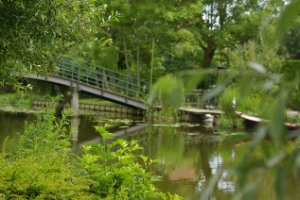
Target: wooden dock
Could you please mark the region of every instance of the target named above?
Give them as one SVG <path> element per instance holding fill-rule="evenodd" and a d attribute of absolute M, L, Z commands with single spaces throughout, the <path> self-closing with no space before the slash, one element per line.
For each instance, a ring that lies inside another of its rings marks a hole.
<path fill-rule="evenodd" d="M 185 112 L 198 115 L 203 115 L 207 114 L 216 115 L 220 115 L 224 113 L 223 111 L 214 109 L 208 109 L 194 108 L 183 107 L 179 108 L 179 111 L 184 112 Z"/>
<path fill-rule="evenodd" d="M 179 108 L 180 119 L 183 121 L 192 122 L 199 122 L 206 118 L 208 114 L 213 116 L 213 118 L 218 118 L 221 114 L 225 113 L 223 111 L 215 109 L 210 109 L 194 108 L 186 107 L 183 107 Z"/>

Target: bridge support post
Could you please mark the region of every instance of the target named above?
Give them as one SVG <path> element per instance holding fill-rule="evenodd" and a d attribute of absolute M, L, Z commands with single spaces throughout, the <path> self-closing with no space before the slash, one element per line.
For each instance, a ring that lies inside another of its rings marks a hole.
<path fill-rule="evenodd" d="M 79 127 L 80 121 L 79 116 L 72 116 L 71 121 L 71 129 L 73 133 L 72 134 L 72 147 L 73 151 L 76 151 L 77 149 L 78 135 L 79 131 Z"/>
<path fill-rule="evenodd" d="M 77 87 L 73 87 L 72 98 L 71 102 L 72 112 L 73 116 L 77 116 L 78 118 L 79 112 L 79 98 L 78 91 Z"/>
<path fill-rule="evenodd" d="M 78 91 L 77 87 L 73 87 L 72 97 L 71 104 L 72 112 L 71 127 L 73 131 L 72 140 L 74 141 L 78 141 L 78 137 L 79 125 L 79 98 Z"/>

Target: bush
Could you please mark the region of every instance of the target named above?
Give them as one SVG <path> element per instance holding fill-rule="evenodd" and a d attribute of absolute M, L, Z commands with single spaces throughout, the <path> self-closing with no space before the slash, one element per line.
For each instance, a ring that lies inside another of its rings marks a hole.
<path fill-rule="evenodd" d="M 154 186 L 154 182 L 158 181 L 159 177 L 151 176 L 146 170 L 153 162 L 152 160 L 141 154 L 142 148 L 134 141 L 128 142 L 124 140 L 118 140 L 108 144 L 105 141 L 110 138 L 111 134 L 106 131 L 104 127 L 96 127 L 104 140 L 104 144 L 97 144 L 84 147 L 84 152 L 80 160 L 81 166 L 85 169 L 86 175 L 94 182 L 90 187 L 90 191 L 103 198 L 124 200 L 128 199 L 132 200 L 139 199 L 165 199 L 169 198 L 174 199 L 179 199 L 179 197 L 165 194 L 157 190 Z"/>
<path fill-rule="evenodd" d="M 44 115 L 38 115 L 36 123 L 28 124 L 25 132 L 21 137 L 14 154 L 10 154 L 3 149 L 0 160 L 0 196 L 7 199 L 86 199 L 94 196 L 86 192 L 90 183 L 89 179 L 79 174 L 70 156 L 70 152 L 68 138 L 65 136 L 66 130 L 64 121 L 60 122 L 56 122 L 51 112 Z"/>
<path fill-rule="evenodd" d="M 157 190 L 152 184 L 159 179 L 150 175 L 143 167 L 147 168 L 153 161 L 140 154 L 142 148 L 135 142 L 128 143 L 122 139 L 108 144 L 88 146 L 84 147 L 84 154 L 78 159 L 72 155 L 70 145 L 66 117 L 59 121 L 54 118 L 53 111 L 45 113 L 47 114 L 39 114 L 35 123 L 27 124 L 24 134 L 20 136 L 20 139 L 14 153 L 6 152 L 5 145 L 0 156 L 0 199 L 97 199 L 101 198 L 110 199 L 179 199 L 179 197 L 163 193 Z M 101 132 L 102 136 L 106 137 L 110 135 L 105 129 L 105 127 L 98 127 L 97 130 Z"/>

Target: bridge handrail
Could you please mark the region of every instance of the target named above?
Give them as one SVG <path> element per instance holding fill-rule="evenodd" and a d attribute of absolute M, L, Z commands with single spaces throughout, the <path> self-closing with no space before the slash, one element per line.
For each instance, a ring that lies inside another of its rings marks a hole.
<path fill-rule="evenodd" d="M 195 90 L 194 90 L 186 92 L 185 97 L 185 105 L 188 105 L 194 107 L 204 107 L 206 105 L 210 105 L 217 106 L 217 99 L 215 98 L 213 98 L 207 101 L 203 102 L 203 95 L 210 92 L 210 89 L 203 90 L 201 89 L 197 89 Z"/>
<path fill-rule="evenodd" d="M 63 60 L 64 63 L 68 63 L 74 65 L 81 66 L 85 66 L 90 69 L 92 70 L 94 69 L 90 68 L 91 66 L 94 67 L 99 71 L 106 70 L 104 71 L 109 72 L 118 76 L 126 78 L 130 78 L 132 81 L 137 83 L 138 82 L 137 78 L 133 77 L 134 76 L 129 76 L 123 73 L 116 71 L 91 63 L 86 61 L 78 61 L 75 63 L 69 59 L 67 59 L 67 58 Z M 147 85 L 147 81 L 143 80 L 140 80 L 141 85 Z M 79 64 L 77 63 L 79 62 Z"/>
<path fill-rule="evenodd" d="M 59 73 L 60 75 L 67 76 L 71 74 L 74 75 L 70 78 L 76 81 L 78 81 L 78 80 L 84 83 L 86 83 L 90 85 L 91 82 L 93 86 L 96 82 L 97 81 L 103 81 L 103 80 L 103 78 L 99 78 L 94 76 L 89 75 L 88 73 L 93 71 L 84 69 L 85 73 L 82 73 L 82 70 L 80 70 L 80 74 L 75 71 L 74 73 L 74 69 L 72 69 L 70 70 L 69 68 L 61 67 Z M 139 86 L 135 84 L 130 82 L 125 81 L 121 79 L 116 78 L 111 76 L 106 76 L 111 80 L 104 80 L 106 82 L 112 85 L 118 86 L 118 87 L 126 89 L 126 87 L 124 87 L 118 84 L 115 84 L 113 80 L 124 82 L 131 86 L 137 87 Z M 97 75 L 104 76 L 102 75 L 106 75 L 102 73 L 98 73 Z"/>
<path fill-rule="evenodd" d="M 132 83 L 130 84 L 138 86 L 138 84 L 131 82 L 128 81 L 132 79 L 132 77 L 127 78 L 127 76 L 124 76 L 129 80 L 125 80 L 118 77 L 110 76 L 108 76 L 112 79 L 126 83 Z M 106 72 L 108 70 L 104 70 L 106 69 L 104 68 L 103 67 L 104 71 L 99 71 L 92 69 L 87 70 L 92 73 L 97 73 L 95 74 L 99 75 L 103 76 L 105 74 L 102 72 Z M 145 84 L 139 84 L 142 86 L 146 85 L 146 82 L 144 81 L 140 82 Z M 75 64 L 72 66 L 81 67 L 81 66 Z M 65 63 L 64 61 L 64 64 L 70 65 L 69 64 L 70 63 Z M 83 69 L 86 71 L 86 68 Z M 106 73 L 105 73 L 106 75 L 108 74 Z M 71 66 L 73 65 L 71 65 L 69 66 Z"/>
<path fill-rule="evenodd" d="M 145 97 L 147 90 L 147 86 L 145 80 L 139 84 L 131 81 L 134 80 L 133 78 L 105 68 L 98 66 L 98 70 L 90 68 L 86 66 L 79 65 L 68 61 L 62 61 L 59 65 L 59 69 L 57 75 L 61 76 L 65 78 L 70 79 L 75 82 L 80 83 L 99 88 L 99 89 L 112 91 L 130 97 L 136 98 Z"/>

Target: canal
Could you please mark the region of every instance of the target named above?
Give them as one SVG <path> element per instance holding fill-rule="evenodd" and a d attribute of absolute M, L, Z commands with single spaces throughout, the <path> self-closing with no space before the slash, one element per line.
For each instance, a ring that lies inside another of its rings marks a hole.
<path fill-rule="evenodd" d="M 149 169 L 153 175 L 157 175 L 161 177 L 161 181 L 156 184 L 159 189 L 165 192 L 175 193 L 183 197 L 183 199 L 192 200 L 201 199 L 201 195 L 207 187 L 212 178 L 218 171 L 221 167 L 223 169 L 213 192 L 213 199 L 221 200 L 232 199 L 237 189 L 237 179 L 230 170 L 236 164 L 238 159 L 245 151 L 247 142 L 243 134 L 235 134 L 231 135 L 216 133 L 216 130 L 210 126 L 195 124 L 184 124 L 171 126 L 161 125 L 146 125 L 139 122 L 127 120 L 109 120 L 117 125 L 110 130 L 113 132 L 117 132 L 129 130 L 135 130 L 131 127 L 138 127 L 136 132 L 129 131 L 123 138 L 127 140 L 137 140 L 144 149 L 144 154 L 152 159 L 160 160 Z M 0 128 L 1 132 L 0 137 L 1 144 L 8 135 L 11 141 L 15 141 L 24 128 L 25 123 L 34 121 L 34 115 L 3 113 L 0 113 Z M 98 117 L 81 117 L 80 121 L 78 142 L 73 144 L 75 149 L 80 149 L 81 144 L 86 144 L 97 141 L 98 136 L 93 127 L 96 125 L 104 123 L 108 121 Z M 262 187 L 265 192 L 261 193 L 259 199 L 276 199 L 273 192 L 274 172 L 270 171 L 267 175 Z M 300 192 L 296 192 L 300 185 L 299 180 L 292 176 L 286 182 L 287 190 L 291 191 L 285 199 L 299 199 Z"/>

